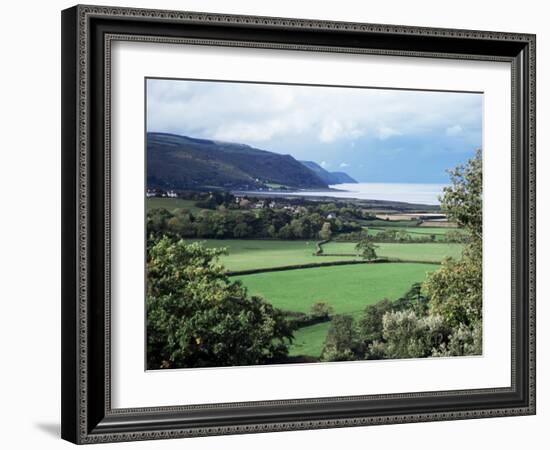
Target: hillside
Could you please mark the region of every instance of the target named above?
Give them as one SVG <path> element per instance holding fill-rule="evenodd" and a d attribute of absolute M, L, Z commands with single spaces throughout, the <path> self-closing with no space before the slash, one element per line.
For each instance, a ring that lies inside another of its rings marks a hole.
<path fill-rule="evenodd" d="M 147 133 L 147 188 L 174 189 L 240 189 L 244 190 L 266 188 L 271 186 L 302 189 L 327 189 L 327 183 L 322 178 L 289 155 L 283 155 L 251 147 L 247 145 L 222 142 L 163 133 Z"/>
<path fill-rule="evenodd" d="M 350 183 L 357 183 L 357 181 L 344 172 L 330 172 L 325 169 L 318 164 L 312 161 L 300 161 L 302 164 L 311 170 L 320 178 L 327 184 L 331 185 L 335 184 Z"/>

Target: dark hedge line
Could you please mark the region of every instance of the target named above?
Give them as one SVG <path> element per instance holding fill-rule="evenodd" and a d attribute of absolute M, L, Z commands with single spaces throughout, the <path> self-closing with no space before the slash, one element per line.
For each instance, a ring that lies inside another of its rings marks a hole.
<path fill-rule="evenodd" d="M 284 315 L 288 323 L 295 329 L 313 325 L 324 322 L 327 322 L 331 320 L 331 318 L 328 314 L 322 316 L 300 312 L 290 311 L 283 311 L 283 315 Z"/>
<path fill-rule="evenodd" d="M 226 275 L 230 276 L 254 274 L 268 272 L 273 272 L 290 270 L 311 268 L 333 266 L 341 265 L 364 264 L 380 262 L 388 262 L 385 260 L 373 260 L 369 261 L 355 260 L 349 260 L 347 261 L 339 261 L 329 262 L 311 263 L 296 265 L 291 265 L 267 268 L 252 269 L 240 271 L 230 271 L 226 272 Z"/>

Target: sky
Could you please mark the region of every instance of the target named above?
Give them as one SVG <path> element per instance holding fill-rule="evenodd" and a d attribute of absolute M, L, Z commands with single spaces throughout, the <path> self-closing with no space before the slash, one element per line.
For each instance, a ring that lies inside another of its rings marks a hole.
<path fill-rule="evenodd" d="M 479 93 L 437 92 L 407 90 L 225 82 L 147 79 L 147 131 L 171 133 L 193 137 L 247 144 L 253 147 L 283 154 L 289 154 L 299 160 L 310 160 L 316 162 L 329 171 L 344 171 L 360 182 L 448 183 L 447 170 L 467 161 L 482 144 L 482 109 L 483 95 Z"/>

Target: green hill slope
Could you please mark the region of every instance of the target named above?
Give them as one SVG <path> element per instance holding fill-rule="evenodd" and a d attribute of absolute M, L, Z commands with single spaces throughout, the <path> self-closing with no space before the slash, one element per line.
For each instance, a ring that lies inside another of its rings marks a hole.
<path fill-rule="evenodd" d="M 164 133 L 147 133 L 147 184 L 149 189 L 194 189 L 198 190 L 219 189 L 232 189 L 247 190 L 265 188 L 271 185 L 281 185 L 289 188 L 308 189 L 325 189 L 328 185 L 319 176 L 289 155 L 283 155 L 251 147 L 246 145 L 193 138 Z"/>

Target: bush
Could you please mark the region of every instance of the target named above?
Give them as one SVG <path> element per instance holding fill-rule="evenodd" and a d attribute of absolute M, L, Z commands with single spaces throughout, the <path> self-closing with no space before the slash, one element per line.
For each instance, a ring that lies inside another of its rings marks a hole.
<path fill-rule="evenodd" d="M 392 303 L 392 310 L 397 311 L 412 310 L 420 317 L 428 314 L 429 297 L 422 292 L 422 283 L 414 283 L 408 291 L 400 298 Z"/>
<path fill-rule="evenodd" d="M 433 314 L 441 315 L 451 327 L 456 328 L 461 324 L 470 325 L 481 320 L 482 316 L 482 270 L 481 245 L 471 245 L 465 249 L 462 259 L 458 261 L 450 259 L 445 260 L 439 270 L 430 274 L 426 280 L 425 287 L 430 297 L 430 309 Z"/>
<path fill-rule="evenodd" d="M 362 340 L 366 343 L 369 344 L 373 342 L 382 340 L 383 334 L 383 326 L 382 319 L 386 313 L 393 311 L 393 305 L 387 298 L 375 304 L 369 305 L 365 308 L 363 316 L 360 321 L 359 326 Z"/>
<path fill-rule="evenodd" d="M 323 302 L 317 302 L 312 305 L 311 310 L 311 315 L 313 318 L 325 320 L 329 320 L 335 310 L 328 304 Z"/>
<path fill-rule="evenodd" d="M 338 315 L 333 318 L 326 338 L 324 347 L 321 356 L 321 361 L 345 361 L 361 359 L 363 358 L 362 346 L 360 342 L 358 334 L 353 317 L 346 315 Z"/>
<path fill-rule="evenodd" d="M 447 343 L 440 344 L 440 347 L 434 350 L 433 356 L 454 356 L 477 355 L 482 355 L 482 325 L 481 321 L 477 321 L 469 327 L 461 323 L 452 333 Z"/>
<path fill-rule="evenodd" d="M 386 354 L 386 343 L 381 341 L 376 340 L 369 344 L 368 344 L 366 352 L 365 359 L 370 360 L 380 360 L 385 358 Z"/>
<path fill-rule="evenodd" d="M 302 312 L 290 311 L 283 311 L 284 316 L 292 330 L 312 325 L 323 322 L 326 322 L 330 320 L 332 312 L 332 307 L 326 305 L 328 308 L 327 313 L 313 313 L 307 314 Z M 324 303 L 318 303 L 321 305 L 325 305 Z"/>
<path fill-rule="evenodd" d="M 383 337 L 386 342 L 385 351 L 385 356 L 388 358 L 400 359 L 398 358 L 415 358 L 431 356 L 435 349 L 439 348 L 446 340 L 450 330 L 441 316 L 435 316 L 417 317 L 416 313 L 412 311 L 398 311 L 394 312 L 386 313 L 383 318 Z"/>

